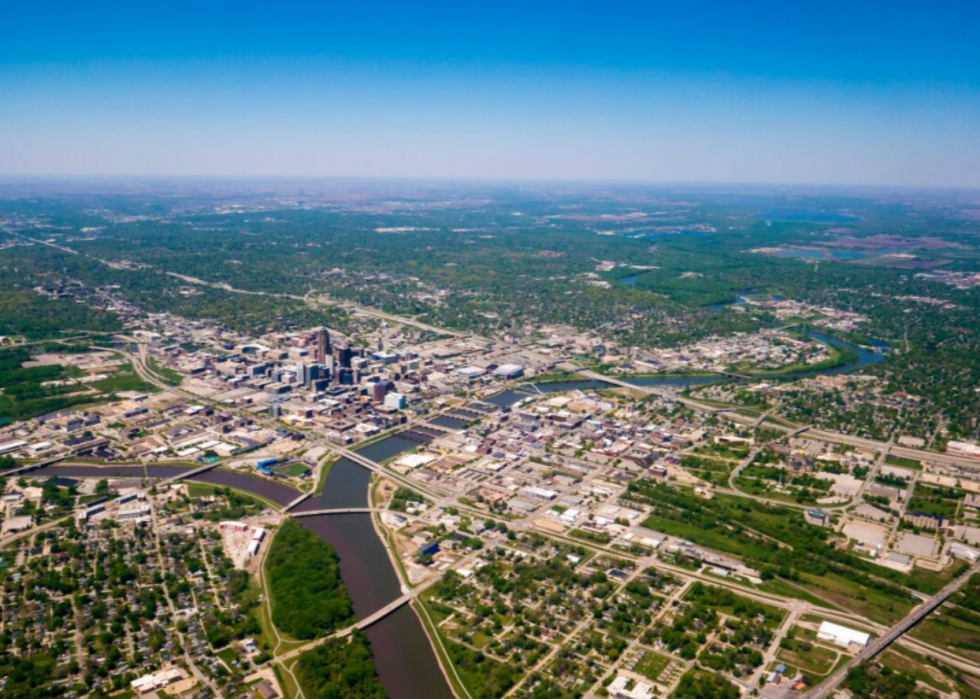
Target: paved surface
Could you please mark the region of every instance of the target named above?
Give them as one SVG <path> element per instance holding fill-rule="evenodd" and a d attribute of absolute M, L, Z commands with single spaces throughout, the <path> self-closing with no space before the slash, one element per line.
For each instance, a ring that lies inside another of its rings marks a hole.
<path fill-rule="evenodd" d="M 972 575 L 980 571 L 980 561 L 955 580 L 950 583 L 928 601 L 912 610 L 904 619 L 873 641 L 863 650 L 829 677 L 804 695 L 805 699 L 822 699 L 830 694 L 844 679 L 849 671 L 861 663 L 872 659 L 899 639 L 920 621 L 935 610 L 966 583 Z"/>

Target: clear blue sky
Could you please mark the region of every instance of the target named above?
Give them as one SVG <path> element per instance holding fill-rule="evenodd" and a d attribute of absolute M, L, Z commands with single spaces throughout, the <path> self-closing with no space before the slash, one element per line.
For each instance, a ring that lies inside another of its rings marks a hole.
<path fill-rule="evenodd" d="M 460 177 L 954 185 L 980 187 L 980 2 L 835 0 L 762 2 L 532 2 L 264 2 L 211 0 L 155 2 L 37 2 L 4 3 L 0 44 L 0 174 L 293 175 Z"/>

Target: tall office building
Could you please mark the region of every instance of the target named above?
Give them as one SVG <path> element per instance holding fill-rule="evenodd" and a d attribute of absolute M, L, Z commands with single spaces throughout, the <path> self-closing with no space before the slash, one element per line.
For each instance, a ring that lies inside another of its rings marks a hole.
<path fill-rule="evenodd" d="M 377 402 L 382 402 L 393 387 L 392 383 L 388 381 L 379 381 L 373 385 L 373 399 Z"/>
<path fill-rule="evenodd" d="M 329 333 L 326 329 L 322 329 L 315 332 L 314 337 L 314 341 L 316 346 L 315 353 L 316 362 L 321 365 L 326 363 L 326 359 L 331 353 L 331 349 Z"/>
<path fill-rule="evenodd" d="M 353 351 L 350 347 L 346 347 L 339 350 L 339 362 L 341 367 L 350 369 L 352 365 Z"/>

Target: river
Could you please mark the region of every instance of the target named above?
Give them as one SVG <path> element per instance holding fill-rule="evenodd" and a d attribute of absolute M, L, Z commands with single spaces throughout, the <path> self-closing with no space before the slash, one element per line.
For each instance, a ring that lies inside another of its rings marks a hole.
<path fill-rule="evenodd" d="M 795 380 L 803 377 L 821 375 L 837 375 L 852 372 L 883 361 L 886 356 L 887 344 L 879 341 L 874 342 L 873 348 L 863 347 L 808 328 L 799 328 L 799 332 L 815 340 L 840 348 L 849 350 L 855 354 L 855 360 L 828 369 L 806 370 L 790 373 L 765 373 L 753 374 L 752 378 L 771 380 Z M 538 394 L 579 390 L 592 390 L 611 387 L 610 383 L 588 379 L 571 379 L 566 381 L 557 381 L 537 384 L 529 383 L 482 400 L 497 407 L 510 407 L 522 400 Z M 717 383 L 728 379 L 722 376 L 702 376 L 679 376 L 621 377 L 626 381 L 639 386 L 662 386 L 685 387 Z"/>
<path fill-rule="evenodd" d="M 341 576 L 351 596 L 356 616 L 364 619 L 404 594 L 391 562 L 368 513 L 302 518 L 299 522 L 338 551 Z M 453 699 L 453 695 L 422 625 L 414 610 L 408 604 L 367 629 L 377 672 L 390 699 Z M 342 457 L 331 467 L 322 495 L 309 498 L 298 507 L 298 511 L 367 506 L 371 472 L 350 460 Z M 213 470 L 194 477 L 196 481 L 225 485 L 252 492 L 281 505 L 287 504 L 297 496 L 297 491 L 276 482 L 244 473 Z M 31 473 L 37 475 L 88 477 L 144 477 L 143 466 L 75 466 L 53 465 Z M 381 461 L 418 446 L 418 442 L 393 436 L 358 450 L 372 460 Z M 152 478 L 166 478 L 188 471 L 190 467 L 148 466 L 146 472 Z"/>
<path fill-rule="evenodd" d="M 402 595 L 402 590 L 390 558 L 375 529 L 369 513 L 302 518 L 299 522 L 337 550 L 342 578 L 350 594 L 357 617 L 363 619 Z M 414 610 L 406 605 L 366 630 L 380 679 L 390 699 L 453 699 L 453 695 L 422 625 Z M 367 507 L 371 472 L 343 456 L 333 464 L 321 495 L 309 498 L 298 507 L 298 511 Z M 283 484 L 249 474 L 215 469 L 196 476 L 194 480 L 251 491 L 281 506 L 291 502 L 299 493 Z M 521 387 L 503 392 L 482 402 L 506 408 L 541 391 L 545 393 L 602 388 L 611 384 L 593 380 L 569 380 Z M 32 473 L 56 476 L 95 477 L 143 477 L 143 466 L 73 466 L 53 465 Z M 852 371 L 883 360 L 883 354 L 810 330 L 805 330 L 812 339 L 854 351 L 856 359 L 838 367 L 813 373 L 833 375 Z M 418 446 L 418 442 L 395 435 L 362 448 L 358 451 L 378 463 Z M 638 385 L 686 386 L 713 383 L 724 379 L 714 376 L 689 377 L 644 377 L 631 380 Z M 146 472 L 150 477 L 164 478 L 188 471 L 188 467 L 148 466 Z M 432 421 L 447 427 L 463 426 L 464 421 L 448 417 Z M 786 375 L 774 375 L 779 378 L 793 378 Z"/>
<path fill-rule="evenodd" d="M 298 521 L 336 549 L 339 557 L 341 577 L 350 594 L 357 618 L 369 616 L 404 594 L 388 554 L 368 513 L 303 518 Z M 407 605 L 366 629 L 380 679 L 390 699 L 453 699 L 453 694 L 441 670 L 434 651 L 415 611 Z M 298 511 L 367 506 L 371 472 L 348 459 L 342 457 L 332 467 L 320 496 L 308 499 L 299 506 Z M 417 442 L 392 436 L 357 451 L 375 461 L 382 461 L 419 446 Z"/>

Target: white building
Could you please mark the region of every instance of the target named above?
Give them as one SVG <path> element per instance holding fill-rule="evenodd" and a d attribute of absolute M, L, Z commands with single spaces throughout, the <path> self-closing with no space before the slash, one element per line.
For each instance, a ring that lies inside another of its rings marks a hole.
<path fill-rule="evenodd" d="M 402 394 L 397 392 L 391 392 L 385 395 L 384 402 L 385 407 L 398 410 L 403 410 L 407 405 L 406 397 Z"/>
<path fill-rule="evenodd" d="M 117 519 L 121 521 L 126 521 L 141 520 L 145 518 L 149 518 L 151 513 L 150 507 L 144 503 L 138 503 L 128 507 L 120 507 L 117 513 Z"/>
<path fill-rule="evenodd" d="M 168 686 L 173 683 L 181 680 L 185 677 L 185 673 L 179 668 L 174 667 L 161 670 L 157 672 L 138 678 L 130 683 L 133 690 L 140 694 L 146 694 Z"/>
<path fill-rule="evenodd" d="M 468 366 L 454 370 L 454 374 L 462 377 L 467 380 L 473 380 L 486 374 L 486 370 L 482 368 L 473 366 Z"/>
<path fill-rule="evenodd" d="M 819 628 L 817 636 L 819 640 L 826 641 L 847 649 L 852 645 L 860 647 L 866 647 L 870 639 L 869 634 L 852 629 L 829 622 L 822 622 Z"/>
<path fill-rule="evenodd" d="M 980 458 L 980 445 L 966 442 L 948 441 L 946 449 L 946 453 L 975 458 Z"/>
<path fill-rule="evenodd" d="M 624 675 L 619 675 L 608 687 L 609 695 L 618 699 L 650 699 L 653 695 L 653 686 L 644 682 L 637 682 L 633 683 L 631 679 Z M 632 684 L 633 685 L 630 689 L 626 689 Z"/>
<path fill-rule="evenodd" d="M 493 376 L 509 379 L 515 379 L 524 375 L 524 368 L 517 364 L 502 364 L 493 371 Z"/>

